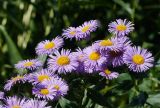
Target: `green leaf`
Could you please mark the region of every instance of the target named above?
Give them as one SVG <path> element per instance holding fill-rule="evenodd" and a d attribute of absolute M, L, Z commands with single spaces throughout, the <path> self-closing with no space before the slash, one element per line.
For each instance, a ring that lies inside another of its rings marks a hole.
<path fill-rule="evenodd" d="M 148 93 L 151 92 L 152 82 L 151 80 L 147 79 L 143 79 L 143 82 L 138 86 L 140 91 L 143 91 Z"/>
<path fill-rule="evenodd" d="M 107 99 L 108 98 L 104 96 L 97 91 L 92 89 L 88 88 L 88 91 L 87 96 L 91 99 L 96 103 L 103 106 L 107 106 L 112 107 L 109 103 Z"/>
<path fill-rule="evenodd" d="M 134 12 L 131 8 L 129 4 L 124 2 L 121 0 L 114 0 L 114 2 L 118 4 L 127 12 L 132 16 L 133 16 Z"/>
<path fill-rule="evenodd" d="M 147 103 L 151 105 L 155 108 L 160 108 L 160 93 L 157 94 L 149 95 L 149 98 L 147 99 Z"/>
<path fill-rule="evenodd" d="M 145 103 L 148 97 L 148 94 L 146 92 L 142 92 L 137 96 L 133 97 L 132 100 L 129 105 L 132 106 L 143 106 Z"/>
<path fill-rule="evenodd" d="M 67 99 L 62 97 L 62 98 L 59 99 L 59 103 L 62 108 L 76 108 L 77 106 L 75 102 L 72 102 Z"/>
<path fill-rule="evenodd" d="M 22 58 L 16 46 L 10 37 L 5 28 L 1 25 L 0 26 L 0 31 L 3 35 L 6 41 L 8 47 L 9 57 L 10 55 L 10 60 L 12 64 L 13 65 L 19 61 L 20 60 L 22 60 Z"/>
<path fill-rule="evenodd" d="M 134 84 L 131 77 L 128 73 L 122 73 L 122 75 L 121 73 L 117 79 L 116 78 L 117 86 L 114 88 L 113 88 L 112 92 L 118 94 L 118 95 L 122 95 L 127 92 L 132 88 Z"/>
<path fill-rule="evenodd" d="M 131 81 L 132 79 L 130 75 L 131 74 L 126 73 L 122 73 L 122 75 L 121 73 L 117 79 L 116 79 L 118 83 L 123 83 L 125 81 Z"/>

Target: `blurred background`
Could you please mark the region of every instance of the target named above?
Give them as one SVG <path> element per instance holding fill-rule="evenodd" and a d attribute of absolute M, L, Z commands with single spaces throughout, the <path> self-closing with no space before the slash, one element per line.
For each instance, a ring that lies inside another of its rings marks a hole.
<path fill-rule="evenodd" d="M 100 20 L 102 26 L 94 34 L 93 32 L 90 41 L 83 41 L 79 42 L 66 40 L 65 43 L 66 43 L 64 47 L 74 49 L 78 46 L 83 48 L 87 45 L 90 45 L 93 41 L 107 37 L 109 35 L 108 28 L 108 24 L 118 18 L 127 19 L 131 21 L 135 24 L 135 30 L 129 36 L 134 44 L 141 46 L 148 49 L 152 52 L 155 57 L 156 63 L 160 57 L 160 0 L 0 0 L 0 89 L 2 89 L 5 81 L 16 73 L 14 69 L 14 64 L 21 60 L 36 57 L 35 50 L 36 45 L 41 41 L 47 39 L 51 39 L 58 35 L 62 35 L 62 30 L 70 26 L 79 26 L 85 21 L 96 19 Z"/>

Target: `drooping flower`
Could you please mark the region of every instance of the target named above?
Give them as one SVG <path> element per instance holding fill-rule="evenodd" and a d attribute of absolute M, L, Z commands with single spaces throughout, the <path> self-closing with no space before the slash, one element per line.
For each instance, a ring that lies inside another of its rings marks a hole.
<path fill-rule="evenodd" d="M 24 106 L 26 103 L 26 99 L 25 98 L 21 99 L 16 96 L 12 96 L 14 97 L 9 97 L 5 99 L 5 108 L 24 108 Z"/>
<path fill-rule="evenodd" d="M 107 77 L 105 78 L 111 80 L 117 78 L 119 75 L 119 73 L 112 71 L 111 71 L 107 68 L 104 69 L 103 68 L 99 74 L 100 75 L 104 77 Z"/>
<path fill-rule="evenodd" d="M 153 67 L 154 58 L 153 57 L 151 53 L 145 49 L 143 49 L 140 47 L 131 47 L 127 48 L 127 49 L 124 54 L 123 59 L 125 63 L 131 71 L 138 72 L 143 72 L 147 70 L 152 67 Z"/>
<path fill-rule="evenodd" d="M 121 66 L 124 64 L 123 57 L 123 55 L 126 49 L 132 45 L 132 44 L 128 37 L 119 37 L 121 38 L 117 38 L 117 42 L 118 40 L 120 44 L 118 45 L 121 45 L 121 49 L 120 47 L 119 49 L 115 51 L 116 50 L 111 50 L 107 52 L 108 58 L 108 62 L 109 60 L 108 64 L 110 64 L 114 67 Z"/>
<path fill-rule="evenodd" d="M 26 75 L 18 75 L 15 77 L 13 77 L 9 80 L 7 82 L 4 87 L 4 90 L 9 91 L 13 85 L 14 86 L 16 84 L 21 82 L 24 83 L 26 82 Z"/>
<path fill-rule="evenodd" d="M 109 29 L 108 29 L 110 33 L 112 33 L 119 37 L 127 35 L 132 31 L 134 30 L 133 24 L 134 25 L 132 22 L 125 20 L 127 19 L 121 20 L 123 19 L 117 19 L 116 21 L 112 22 L 108 25 L 109 27 Z"/>
<path fill-rule="evenodd" d="M 38 84 L 34 86 L 32 90 L 32 93 L 37 97 L 40 99 L 43 98 L 41 99 L 53 100 L 56 96 L 56 90 L 51 86 L 44 85 L 40 84 Z"/>
<path fill-rule="evenodd" d="M 123 45 L 122 42 L 120 42 L 118 37 L 113 37 L 110 39 L 96 41 L 93 45 L 95 47 L 101 50 L 105 50 L 108 51 L 112 50 L 113 51 L 117 51 L 121 49 L 122 49 Z"/>
<path fill-rule="evenodd" d="M 106 56 L 107 56 L 106 54 L 101 51 L 100 51 L 93 46 L 90 46 L 84 49 L 84 55 L 85 53 L 84 60 L 85 58 L 84 64 L 86 67 L 87 69 L 88 67 L 87 71 L 88 69 L 93 70 L 88 73 L 92 73 L 95 69 L 95 72 L 100 66 L 106 62 L 107 62 Z"/>
<path fill-rule="evenodd" d="M 48 61 L 48 66 L 49 70 L 56 71 L 58 71 L 59 74 L 63 73 L 72 72 L 70 71 L 75 70 L 78 65 L 78 61 L 77 63 L 76 58 L 73 54 L 71 54 L 70 50 L 66 50 L 62 49 L 61 52 L 57 51 L 54 52 L 55 56 L 51 55 L 49 60 Z"/>
<path fill-rule="evenodd" d="M 63 30 L 62 36 L 67 39 L 71 39 L 75 38 L 76 40 L 80 40 L 81 38 L 80 31 L 75 27 L 70 27 L 68 28 Z"/>
<path fill-rule="evenodd" d="M 51 108 L 51 106 L 47 106 L 48 103 L 44 100 L 31 99 L 30 101 L 29 99 L 23 108 Z"/>
<path fill-rule="evenodd" d="M 52 78 L 52 79 L 44 81 L 43 83 L 44 85 L 48 85 L 49 87 L 52 86 L 56 91 L 56 98 L 60 98 L 62 96 L 66 95 L 68 90 L 68 86 L 66 82 L 60 78 L 58 79 L 56 79 Z"/>
<path fill-rule="evenodd" d="M 15 67 L 18 69 L 26 69 L 33 70 L 38 68 L 42 66 L 42 62 L 37 59 L 30 59 L 26 60 L 20 61 L 16 64 L 15 63 Z"/>
<path fill-rule="evenodd" d="M 74 57 L 75 56 L 78 63 L 78 67 L 77 67 L 75 72 L 81 73 L 85 71 L 84 69 L 85 69 L 84 63 L 85 59 L 84 55 L 85 57 L 85 55 L 82 49 L 78 48 L 77 50 L 76 48 L 76 52 L 73 52 Z"/>
<path fill-rule="evenodd" d="M 64 43 L 62 38 L 58 37 L 54 38 L 54 39 L 50 41 L 51 40 L 46 40 L 39 43 L 36 48 L 36 53 L 39 55 L 48 55 L 53 54 L 54 51 L 62 47 L 63 43 Z"/>
<path fill-rule="evenodd" d="M 92 20 L 84 22 L 81 26 L 78 27 L 78 29 L 81 33 L 80 32 L 81 38 L 82 39 L 84 39 L 89 37 L 91 32 L 95 31 L 100 25 L 100 22 L 97 20 Z"/>
<path fill-rule="evenodd" d="M 54 72 L 46 69 L 43 69 L 39 71 L 34 73 L 30 73 L 27 78 L 27 80 L 33 84 L 41 83 L 45 80 L 48 80 L 53 77 L 54 78 L 58 78 L 58 76 L 57 76 L 53 73 Z"/>

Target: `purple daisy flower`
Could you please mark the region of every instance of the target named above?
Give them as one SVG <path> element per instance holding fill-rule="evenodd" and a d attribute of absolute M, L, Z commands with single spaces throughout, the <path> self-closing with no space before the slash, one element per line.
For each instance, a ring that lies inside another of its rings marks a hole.
<path fill-rule="evenodd" d="M 34 70 L 42 66 L 43 65 L 42 62 L 37 59 L 29 59 L 31 60 L 26 60 L 20 61 L 16 64 L 15 65 L 16 68 L 19 69 L 25 69 Z"/>
<path fill-rule="evenodd" d="M 63 73 L 72 72 L 70 71 L 75 70 L 78 65 L 78 61 L 77 63 L 76 58 L 70 51 L 71 50 L 66 50 L 62 49 L 61 52 L 56 51 L 54 52 L 55 56 L 51 56 L 53 55 L 49 56 L 51 57 L 48 61 L 48 66 L 49 70 L 58 71 L 59 74 Z"/>
<path fill-rule="evenodd" d="M 26 81 L 26 75 L 19 75 L 15 77 L 13 77 L 9 80 L 7 82 L 4 87 L 4 90 L 9 91 L 13 85 L 17 84 L 15 83 L 21 83 L 19 82 L 25 83 Z"/>
<path fill-rule="evenodd" d="M 24 106 L 26 103 L 26 99 L 22 98 L 24 99 L 21 99 L 15 96 L 11 97 L 9 97 L 5 99 L 5 108 L 24 108 Z"/>
<path fill-rule="evenodd" d="M 56 79 L 52 78 L 52 79 L 44 81 L 43 83 L 44 85 L 48 85 L 49 87 L 52 86 L 56 91 L 56 98 L 60 98 L 62 96 L 66 95 L 69 88 L 68 87 L 67 83 L 63 80 L 61 78 L 57 79 L 59 78 Z"/>
<path fill-rule="evenodd" d="M 33 84 L 33 85 L 38 83 L 42 83 L 44 80 L 48 80 L 53 77 L 54 78 L 58 78 L 58 76 L 56 76 L 52 71 L 45 69 L 43 69 L 39 71 L 34 73 L 29 74 L 27 79 L 29 79 L 27 80 Z"/>
<path fill-rule="evenodd" d="M 32 93 L 37 97 L 40 99 L 43 98 L 43 99 L 52 100 L 55 98 L 56 94 L 56 90 L 53 88 L 55 87 L 40 84 L 38 84 L 34 86 L 32 90 Z"/>
<path fill-rule="evenodd" d="M 23 108 L 51 108 L 51 106 L 47 106 L 48 103 L 44 100 L 30 99 L 32 100 L 28 100 L 28 101 Z"/>
<path fill-rule="evenodd" d="M 120 37 L 122 38 L 117 38 L 119 42 L 120 42 L 123 47 L 120 47 L 122 48 L 117 51 L 111 50 L 107 52 L 108 58 L 108 62 L 109 60 L 108 64 L 112 64 L 113 67 L 122 66 L 124 63 L 123 59 L 123 55 L 126 49 L 131 46 L 132 43 L 131 42 L 128 37 Z"/>
<path fill-rule="evenodd" d="M 119 41 L 119 38 L 115 37 L 110 38 L 112 39 L 102 40 L 97 41 L 92 45 L 95 47 L 101 50 L 106 50 L 106 51 L 110 50 L 117 51 L 121 49 L 122 49 L 123 45 L 122 42 Z"/>
<path fill-rule="evenodd" d="M 138 72 L 143 72 L 147 70 L 152 67 L 153 67 L 154 58 L 153 58 L 152 54 L 145 49 L 143 49 L 140 47 L 129 47 L 125 52 L 123 58 L 124 61 L 127 65 L 131 71 Z"/>
<path fill-rule="evenodd" d="M 100 22 L 97 20 L 89 20 L 91 21 L 87 21 L 82 24 L 82 25 L 77 28 L 81 33 L 80 32 L 81 38 L 82 39 L 84 39 L 89 37 L 91 32 L 95 31 L 100 25 Z"/>
<path fill-rule="evenodd" d="M 43 41 L 39 43 L 35 49 L 36 49 L 36 53 L 39 55 L 48 55 L 53 54 L 53 52 L 61 47 L 62 47 L 62 46 L 64 42 L 63 43 L 63 38 L 57 37 L 52 40 L 53 41 L 47 40 Z"/>
<path fill-rule="evenodd" d="M 108 65 L 110 65 L 110 63 L 113 67 L 122 66 L 124 64 L 123 57 L 124 51 L 122 50 L 118 50 L 120 51 L 108 51 L 107 55 L 108 53 L 108 62 L 109 60 Z"/>
<path fill-rule="evenodd" d="M 71 39 L 75 38 L 76 40 L 80 40 L 81 38 L 80 31 L 75 27 L 70 27 L 68 28 L 63 30 L 62 36 L 67 39 L 70 38 Z"/>
<path fill-rule="evenodd" d="M 84 60 L 85 58 L 84 64 L 86 67 L 87 69 L 88 67 L 87 71 L 89 69 L 95 71 L 93 70 L 97 70 L 100 66 L 106 62 L 107 62 L 106 56 L 104 52 L 101 51 L 101 52 L 94 47 L 92 46 L 90 46 L 84 49 L 84 55 L 85 53 Z M 92 71 L 88 72 L 91 73 L 92 73 Z"/>
<path fill-rule="evenodd" d="M 110 33 L 112 33 L 116 35 L 117 36 L 123 36 L 127 35 L 132 31 L 134 30 L 134 26 L 133 28 L 134 24 L 132 22 L 125 20 L 127 19 L 121 20 L 123 19 L 117 19 L 116 21 L 112 22 L 108 25 L 109 27 L 109 29 L 108 29 Z"/>
<path fill-rule="evenodd" d="M 119 73 L 110 71 L 109 69 L 102 69 L 100 73 L 98 74 L 104 77 L 107 77 L 105 78 L 111 80 L 117 78 L 119 75 Z"/>

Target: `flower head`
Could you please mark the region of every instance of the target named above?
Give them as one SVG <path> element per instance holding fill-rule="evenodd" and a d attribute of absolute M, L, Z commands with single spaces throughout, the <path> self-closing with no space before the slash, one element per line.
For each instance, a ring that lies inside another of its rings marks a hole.
<path fill-rule="evenodd" d="M 127 19 L 121 20 L 123 19 L 117 19 L 116 21 L 112 22 L 108 25 L 109 27 L 109 29 L 108 29 L 110 33 L 112 33 L 120 37 L 123 36 L 127 35 L 132 31 L 134 30 L 133 24 L 134 25 L 132 22 L 125 20 Z"/>
<path fill-rule="evenodd" d="M 17 84 L 15 83 L 20 83 L 20 82 L 24 83 L 26 80 L 26 75 L 18 75 L 15 77 L 13 77 L 9 80 L 7 82 L 4 87 L 4 90 L 9 91 L 13 85 Z"/>
<path fill-rule="evenodd" d="M 123 45 L 122 42 L 120 42 L 118 37 L 113 37 L 110 39 L 96 41 L 93 45 L 95 47 L 101 50 L 105 50 L 108 51 L 112 50 L 113 51 L 117 51 L 121 49 L 122 49 Z"/>
<path fill-rule="evenodd" d="M 123 59 L 125 63 L 129 68 L 131 70 L 135 72 L 143 72 L 147 70 L 153 66 L 154 59 L 151 53 L 149 52 L 145 49 L 143 49 L 139 47 L 129 47 L 125 52 L 123 58 Z"/>
<path fill-rule="evenodd" d="M 42 62 L 37 59 L 29 59 L 31 60 L 26 60 L 20 61 L 16 64 L 15 65 L 16 68 L 19 69 L 26 69 L 33 70 L 38 68 L 42 66 Z"/>
<path fill-rule="evenodd" d="M 49 70 L 58 71 L 58 73 L 63 73 L 72 72 L 70 71 L 75 70 L 78 65 L 78 62 L 76 61 L 76 57 L 73 56 L 73 54 L 71 54 L 70 50 L 66 50 L 62 49 L 61 52 L 56 51 L 54 52 L 55 56 L 49 56 L 51 57 L 48 61 L 48 66 Z"/>
<path fill-rule="evenodd" d="M 76 40 L 80 40 L 81 38 L 80 31 L 75 27 L 70 27 L 68 28 L 63 30 L 62 36 L 67 39 L 70 38 L 71 39 L 75 38 Z"/>
<path fill-rule="evenodd" d="M 43 84 L 45 85 L 52 86 L 56 91 L 56 97 L 59 98 L 62 96 L 66 95 L 68 90 L 68 86 L 66 82 L 60 78 L 58 79 L 59 78 L 56 79 L 52 78 L 52 79 L 44 81 Z"/>
<path fill-rule="evenodd" d="M 95 70 L 97 70 L 100 66 L 106 62 L 107 62 L 106 56 L 105 53 L 104 53 L 101 51 L 100 51 L 93 46 L 90 46 L 84 49 L 84 55 L 85 53 L 84 60 L 85 58 L 84 64 L 86 67 L 87 68 L 94 71 Z"/>
<path fill-rule="evenodd" d="M 100 25 L 99 21 L 97 20 L 92 20 L 84 22 L 81 26 L 78 27 L 78 29 L 81 33 L 80 32 L 81 38 L 82 39 L 84 39 L 89 37 L 91 32 L 95 31 Z"/>
<path fill-rule="evenodd" d="M 51 71 L 46 69 L 43 69 L 39 71 L 34 73 L 29 74 L 27 78 L 29 82 L 32 82 L 32 84 L 42 83 L 44 80 L 48 80 L 53 77 L 54 78 L 59 77 L 57 76 Z"/>
<path fill-rule="evenodd" d="M 57 37 L 52 40 L 53 41 L 47 40 L 43 41 L 38 44 L 36 48 L 36 53 L 39 55 L 48 55 L 53 54 L 53 52 L 61 47 L 62 47 L 63 43 L 63 39 L 59 37 Z"/>
<path fill-rule="evenodd" d="M 51 108 L 51 106 L 47 106 L 47 102 L 44 100 L 31 99 L 30 101 L 29 99 L 23 108 Z"/>
<path fill-rule="evenodd" d="M 100 73 L 98 74 L 104 77 L 107 77 L 105 78 L 111 80 L 117 78 L 119 75 L 119 73 L 111 71 L 107 68 L 103 68 L 105 69 L 102 69 Z"/>
<path fill-rule="evenodd" d="M 5 99 L 5 108 L 24 108 L 24 106 L 26 103 L 26 99 L 22 98 L 24 99 L 21 99 L 15 96 L 11 97 L 9 97 Z"/>
<path fill-rule="evenodd" d="M 37 97 L 40 99 L 43 98 L 41 99 L 53 100 L 55 98 L 56 94 L 56 90 L 51 86 L 44 85 L 40 84 L 38 84 L 34 86 L 32 90 L 32 93 Z"/>

